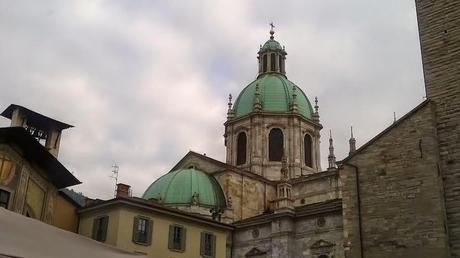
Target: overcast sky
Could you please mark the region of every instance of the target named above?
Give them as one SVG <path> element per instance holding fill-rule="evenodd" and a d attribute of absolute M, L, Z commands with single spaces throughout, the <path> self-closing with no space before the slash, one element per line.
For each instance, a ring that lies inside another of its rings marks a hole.
<path fill-rule="evenodd" d="M 148 185 L 171 168 L 190 149 L 224 161 L 223 135 L 228 93 L 235 95 L 257 76 L 256 54 L 260 45 L 268 39 L 269 23 L 275 22 L 275 37 L 286 49 L 288 56 L 286 67 L 288 78 L 302 88 L 312 102 L 318 95 L 322 125 L 322 165 L 327 168 L 328 132 L 332 128 L 338 161 L 346 156 L 351 124 L 354 128 L 358 147 L 391 124 L 394 111 L 398 118 L 421 102 L 425 96 L 414 0 L 382 0 L 216 1 L 99 1 L 93 0 L 17 1 L 0 0 L 0 110 L 13 102 L 75 126 L 64 132 L 61 143 L 60 160 L 83 184 L 74 188 L 91 197 L 108 198 L 113 196 L 114 184 L 110 176 L 113 163 L 120 165 L 119 181 L 132 185 L 134 195 L 141 195 Z M 7 126 L 9 121 L 2 118 L 0 125 Z"/>

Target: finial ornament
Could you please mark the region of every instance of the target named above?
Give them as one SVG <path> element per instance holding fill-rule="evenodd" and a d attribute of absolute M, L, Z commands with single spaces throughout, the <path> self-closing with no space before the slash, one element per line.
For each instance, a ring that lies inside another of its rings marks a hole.
<path fill-rule="evenodd" d="M 272 21 L 269 25 L 271 26 L 270 33 L 271 37 L 270 35 L 270 39 L 274 39 L 274 36 L 273 36 L 275 32 L 274 29 L 275 27 Z"/>
<path fill-rule="evenodd" d="M 319 106 L 318 105 L 318 99 L 319 98 L 315 97 L 315 104 L 314 109 L 315 107 L 315 112 L 318 113 Z"/>
<path fill-rule="evenodd" d="M 312 117 L 314 121 L 319 123 L 319 117 L 320 119 L 319 112 L 318 99 L 319 98 L 315 97 L 315 104 L 314 108 L 315 112 L 313 113 Z"/>
<path fill-rule="evenodd" d="M 297 96 L 296 90 L 296 86 L 294 85 L 293 84 L 292 93 L 292 98 L 291 111 L 296 112 L 298 111 Z"/>
<path fill-rule="evenodd" d="M 260 101 L 260 94 L 259 89 L 259 85 L 257 82 L 254 96 L 253 110 L 256 111 L 261 111 L 262 109 L 262 105 Z"/>
<path fill-rule="evenodd" d="M 234 117 L 234 112 L 232 108 L 232 94 L 229 94 L 228 100 L 228 104 L 227 119 L 230 119 Z"/>
<path fill-rule="evenodd" d="M 232 107 L 232 94 L 229 94 L 228 101 L 228 106 L 230 110 Z"/>
<path fill-rule="evenodd" d="M 350 155 L 354 152 L 356 151 L 356 139 L 354 137 L 353 132 L 353 128 L 351 125 L 351 138 L 349 140 L 349 155 Z"/>
<path fill-rule="evenodd" d="M 334 152 L 333 142 L 332 135 L 332 130 L 330 130 L 329 146 L 329 150 L 328 163 L 329 163 L 328 170 L 332 170 L 336 169 L 336 158 Z"/>

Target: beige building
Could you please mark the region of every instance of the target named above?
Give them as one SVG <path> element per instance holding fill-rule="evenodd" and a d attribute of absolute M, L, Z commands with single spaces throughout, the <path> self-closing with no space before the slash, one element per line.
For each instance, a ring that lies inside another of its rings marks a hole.
<path fill-rule="evenodd" d="M 79 233 L 83 235 L 128 251 L 145 254 L 149 257 L 168 258 L 175 257 L 179 258 L 210 257 L 229 257 L 231 250 L 231 233 L 234 228 L 230 225 L 184 212 L 161 205 L 155 200 L 147 200 L 131 197 L 122 197 L 120 194 L 117 198 L 106 201 L 102 201 L 86 207 L 79 211 L 80 216 Z"/>

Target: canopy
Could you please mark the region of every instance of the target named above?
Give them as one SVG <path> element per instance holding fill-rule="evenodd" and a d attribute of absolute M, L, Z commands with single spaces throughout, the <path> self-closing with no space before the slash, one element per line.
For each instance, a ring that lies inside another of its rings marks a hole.
<path fill-rule="evenodd" d="M 74 233 L 66 231 L 44 223 L 7 210 L 0 207 L 0 257 L 31 258 L 133 258 L 146 258 L 146 256 L 138 254 L 127 252 Z"/>

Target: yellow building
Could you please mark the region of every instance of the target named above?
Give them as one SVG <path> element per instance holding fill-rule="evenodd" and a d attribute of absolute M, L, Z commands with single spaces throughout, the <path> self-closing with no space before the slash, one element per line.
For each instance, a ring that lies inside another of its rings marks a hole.
<path fill-rule="evenodd" d="M 79 233 L 83 235 L 128 251 L 147 254 L 148 257 L 168 258 L 221 257 L 228 257 L 231 249 L 231 234 L 233 227 L 227 224 L 167 207 L 153 200 L 147 200 L 139 198 L 120 196 L 114 199 L 100 202 L 85 207 L 79 211 L 80 215 Z"/>
<path fill-rule="evenodd" d="M 25 215 L 74 232 L 77 224 L 75 213 L 76 206 L 71 202 L 61 198 L 58 190 L 81 183 L 57 160 L 62 130 L 73 126 L 58 121 L 17 105 L 10 105 L 1 115 L 11 120 L 11 127 L 0 128 L 0 207 Z M 69 220 L 69 214 L 73 219 Z"/>

